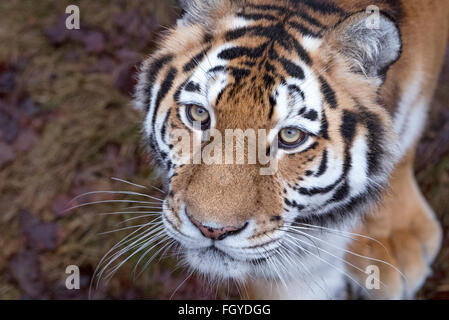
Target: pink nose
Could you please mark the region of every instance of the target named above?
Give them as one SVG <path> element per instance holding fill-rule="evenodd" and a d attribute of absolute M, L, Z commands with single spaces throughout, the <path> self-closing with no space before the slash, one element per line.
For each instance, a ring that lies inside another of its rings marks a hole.
<path fill-rule="evenodd" d="M 191 221 L 200 231 L 203 235 L 204 236 L 213 240 L 222 240 L 231 235 L 234 235 L 242 231 L 247 225 L 247 223 L 241 227 L 239 228 L 230 226 L 226 227 L 218 228 L 214 228 L 207 226 L 205 226 L 200 222 L 191 216 L 190 215 L 188 216 Z"/>

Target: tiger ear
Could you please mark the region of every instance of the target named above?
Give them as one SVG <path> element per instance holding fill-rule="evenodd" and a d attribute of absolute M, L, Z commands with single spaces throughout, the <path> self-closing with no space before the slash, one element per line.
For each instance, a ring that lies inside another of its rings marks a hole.
<path fill-rule="evenodd" d="M 228 0 L 178 0 L 180 7 L 184 10 L 183 20 L 191 22 L 199 22 L 203 21 L 208 18 L 211 12 L 219 8 L 222 3 Z"/>
<path fill-rule="evenodd" d="M 347 57 L 353 71 L 362 73 L 369 77 L 379 78 L 383 78 L 391 65 L 398 60 L 401 54 L 402 42 L 400 32 L 397 26 L 391 19 L 384 15 L 379 13 L 370 14 L 365 12 L 352 15 L 338 25 L 330 34 L 331 37 L 330 42 L 336 46 L 337 51 Z"/>

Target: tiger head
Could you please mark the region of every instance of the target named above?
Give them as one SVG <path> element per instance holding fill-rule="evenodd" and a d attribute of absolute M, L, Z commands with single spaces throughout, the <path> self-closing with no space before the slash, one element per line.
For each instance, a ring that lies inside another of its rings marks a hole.
<path fill-rule="evenodd" d="M 166 232 L 180 244 L 185 261 L 197 271 L 219 278 L 243 279 L 252 275 L 277 276 L 274 267 L 288 246 L 292 228 L 301 226 L 306 235 L 310 226 L 342 228 L 358 220 L 379 197 L 397 160 L 395 135 L 391 118 L 379 94 L 389 67 L 399 58 L 401 51 L 400 31 L 391 19 L 382 14 L 378 16 L 377 26 L 365 12 L 349 12 L 332 5 L 322 7 L 309 1 L 275 1 L 276 5 L 259 0 L 238 1 L 220 0 L 209 1 L 185 0 L 182 4 L 186 12 L 162 42 L 158 51 L 143 63 L 136 92 L 135 105 L 146 113 L 143 128 L 145 142 L 162 174 L 167 192 L 163 207 L 163 219 Z M 253 131 L 258 141 L 258 149 L 276 163 L 271 174 L 262 174 L 261 170 L 269 165 L 258 160 L 249 164 L 249 148 L 235 142 L 232 151 L 243 150 L 243 163 L 228 163 L 221 151 L 214 154 L 223 161 L 194 161 L 197 154 L 193 149 L 195 142 L 203 152 L 215 140 L 214 146 L 225 145 L 224 139 L 208 139 L 212 129 L 224 136 L 226 130 Z M 192 151 L 185 162 L 179 162 L 179 147 L 183 143 Z M 179 139 L 178 131 L 188 132 L 188 139 Z M 296 257 L 304 260 L 308 253 L 305 248 Z"/>

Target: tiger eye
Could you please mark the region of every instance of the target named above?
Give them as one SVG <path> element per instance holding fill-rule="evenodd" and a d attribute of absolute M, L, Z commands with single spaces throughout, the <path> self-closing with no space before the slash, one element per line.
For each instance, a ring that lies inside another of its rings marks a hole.
<path fill-rule="evenodd" d="M 303 143 L 306 137 L 306 136 L 304 132 L 297 128 L 291 127 L 290 127 L 282 129 L 279 133 L 279 146 L 282 148 L 294 148 L 298 146 L 302 143 Z"/>
<path fill-rule="evenodd" d="M 186 106 L 186 112 L 188 120 L 192 123 L 195 122 L 199 122 L 201 125 L 201 129 L 203 130 L 207 129 L 210 125 L 211 120 L 209 112 L 204 108 L 196 105 L 190 105 Z"/>
<path fill-rule="evenodd" d="M 194 121 L 203 122 L 207 121 L 209 117 L 209 115 L 208 111 L 201 107 L 197 106 L 191 106 L 190 111 L 191 116 Z"/>

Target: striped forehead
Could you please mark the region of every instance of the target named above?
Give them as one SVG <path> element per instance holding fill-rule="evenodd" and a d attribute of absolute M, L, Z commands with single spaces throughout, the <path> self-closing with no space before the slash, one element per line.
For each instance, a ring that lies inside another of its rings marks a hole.
<path fill-rule="evenodd" d="M 228 83 L 228 75 L 226 71 L 228 61 L 219 57 L 222 51 L 232 47 L 230 44 L 226 44 L 217 48 L 210 52 L 203 52 L 203 56 L 201 61 L 197 61 L 197 67 L 193 73 L 183 84 L 180 89 L 179 94 L 177 97 L 178 102 L 184 104 L 196 104 L 205 107 L 211 106 L 213 102 Z"/>
<path fill-rule="evenodd" d="M 309 133 L 316 135 L 320 133 L 322 126 L 323 104 L 319 81 L 315 75 L 308 66 L 301 64 L 300 67 L 304 74 L 304 78 L 300 79 L 293 77 L 288 78 L 280 83 L 273 91 L 272 95 L 273 111 L 273 119 L 277 120 L 282 126 L 293 125 L 299 121 Z"/>

